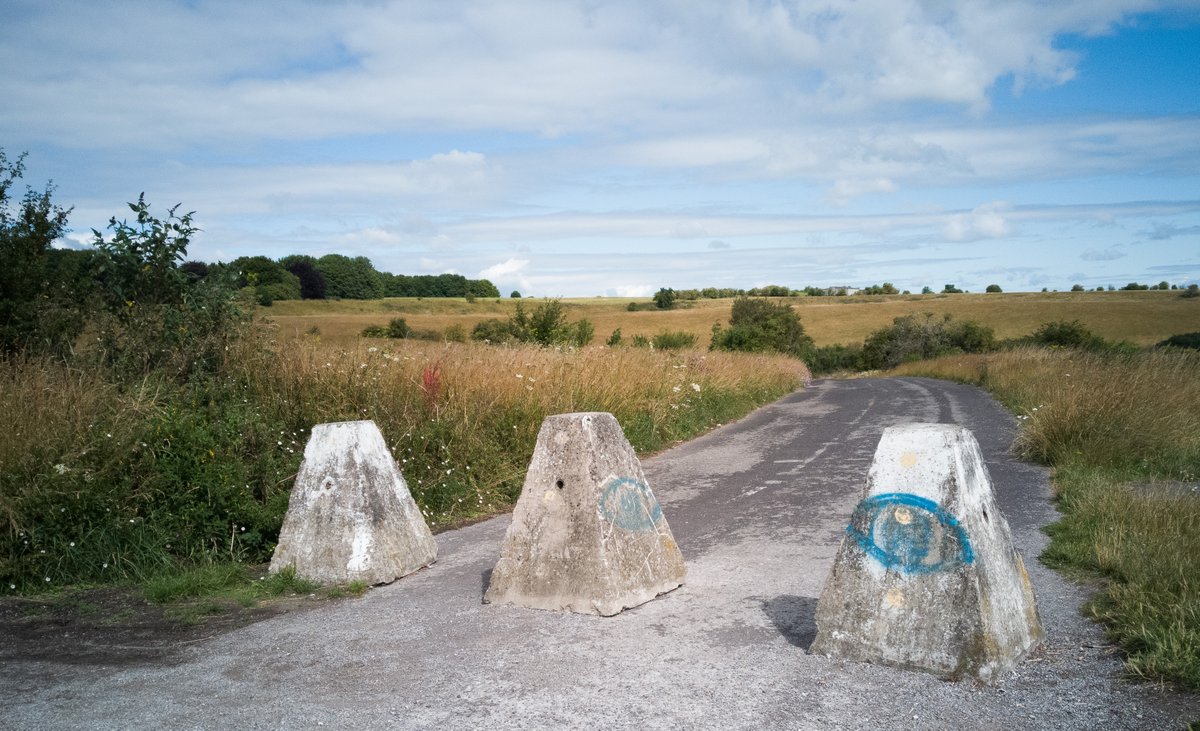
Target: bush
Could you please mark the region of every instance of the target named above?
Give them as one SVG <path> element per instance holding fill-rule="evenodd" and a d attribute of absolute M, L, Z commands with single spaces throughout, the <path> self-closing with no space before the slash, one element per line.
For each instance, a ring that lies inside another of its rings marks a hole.
<path fill-rule="evenodd" d="M 863 357 L 863 349 L 861 345 L 845 345 L 836 344 L 814 348 L 805 357 L 805 361 L 813 374 L 825 374 L 840 371 L 859 371 L 864 370 Z"/>
<path fill-rule="evenodd" d="M 606 341 L 606 346 L 613 347 L 619 345 L 622 340 L 621 328 L 616 328 Z"/>
<path fill-rule="evenodd" d="M 675 291 L 669 288 L 661 288 L 653 297 L 654 304 L 659 309 L 673 309 L 677 298 Z"/>
<path fill-rule="evenodd" d="M 111 239 L 94 230 L 97 261 L 98 290 L 105 310 L 98 318 L 99 360 L 121 377 L 140 378 L 160 369 L 182 380 L 218 372 L 233 341 L 241 337 L 250 323 L 249 311 L 239 299 L 234 268 L 211 265 L 205 278 L 195 281 L 180 268 L 192 235 L 198 230 L 192 223 L 193 213 L 177 214 L 179 204 L 169 209 L 164 219 L 154 217 L 143 195 L 128 207 L 137 215 L 134 224 L 110 218 Z"/>
<path fill-rule="evenodd" d="M 865 341 L 862 354 L 864 368 L 879 369 L 893 368 L 904 362 L 927 359 L 954 352 L 982 352 L 996 348 L 992 329 L 972 321 L 955 322 L 948 313 L 940 320 L 936 320 L 930 312 L 920 316 L 914 314 L 895 318 L 892 325 L 873 332 Z"/>
<path fill-rule="evenodd" d="M 1001 293 L 1002 291 L 1001 287 L 996 284 L 990 284 L 986 286 L 985 291 L 987 293 Z"/>
<path fill-rule="evenodd" d="M 695 347 L 697 337 L 694 334 L 680 331 L 673 332 L 663 331 L 653 336 L 651 342 L 654 348 L 666 350 L 675 350 Z"/>
<path fill-rule="evenodd" d="M 1043 323 L 1030 337 L 1030 341 L 1038 345 L 1091 349 L 1102 349 L 1108 346 L 1108 342 L 1088 329 L 1078 320 L 1071 321 L 1058 321 Z"/>
<path fill-rule="evenodd" d="M 636 334 L 632 336 L 630 343 L 633 347 L 644 348 L 649 348 L 651 345 L 651 340 L 644 335 L 640 334 Z"/>
<path fill-rule="evenodd" d="M 1200 350 L 1200 332 L 1191 332 L 1193 333 L 1178 334 L 1171 337 L 1158 343 L 1156 347 L 1174 347 Z"/>
<path fill-rule="evenodd" d="M 407 338 L 411 333 L 411 329 L 403 318 L 396 317 L 390 320 L 387 329 L 387 337 L 394 338 Z"/>
<path fill-rule="evenodd" d="M 1180 297 L 1185 298 L 1191 298 L 1200 297 L 1200 286 L 1194 283 L 1189 285 L 1181 292 Z"/>
<path fill-rule="evenodd" d="M 86 275 L 61 276 L 65 271 L 55 271 L 52 243 L 66 231 L 69 211 L 54 204 L 51 199 L 53 188 L 48 184 L 40 194 L 28 189 L 15 210 L 10 210 L 8 190 L 23 174 L 23 155 L 10 165 L 0 148 L 0 263 L 0 355 L 22 351 L 50 352 L 61 355 L 69 354 L 73 341 L 83 331 L 88 287 L 76 285 L 89 279 Z"/>
<path fill-rule="evenodd" d="M 718 325 L 714 325 L 710 348 L 716 350 L 732 350 L 752 352 L 778 352 L 800 358 L 813 347 L 812 339 L 806 335 L 799 316 L 790 305 L 741 296 L 733 304 L 729 329 L 723 329 Z"/>
<path fill-rule="evenodd" d="M 444 333 L 444 340 L 451 342 L 457 342 L 461 343 L 466 342 L 467 338 L 465 327 L 461 324 L 456 323 L 447 327 Z"/>
<path fill-rule="evenodd" d="M 510 322 L 496 318 L 490 318 L 476 324 L 471 331 L 471 339 L 496 344 L 505 344 L 517 340 L 516 335 Z"/>
<path fill-rule="evenodd" d="M 569 323 L 566 318 L 566 309 L 559 299 L 548 299 L 539 304 L 531 314 L 526 312 L 522 302 L 517 302 L 514 314 L 506 321 L 494 318 L 478 323 L 472 331 L 472 339 L 495 343 L 530 342 L 545 346 L 558 345 L 573 345 L 582 347 L 590 342 L 594 335 L 594 325 L 585 318 L 575 323 Z"/>

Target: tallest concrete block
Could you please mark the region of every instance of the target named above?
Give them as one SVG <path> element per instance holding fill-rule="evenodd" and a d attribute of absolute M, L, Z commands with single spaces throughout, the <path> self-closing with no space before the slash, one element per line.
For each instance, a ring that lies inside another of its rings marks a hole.
<path fill-rule="evenodd" d="M 891 427 L 884 431 L 868 475 L 867 494 L 855 509 L 817 609 L 814 653 L 925 671 L 949 678 L 973 676 L 990 683 L 1037 646 L 1044 636 L 1029 578 L 1012 541 L 1010 530 L 995 501 L 991 482 L 976 440 L 968 430 L 954 425 L 911 424 Z"/>
<path fill-rule="evenodd" d="M 656 498 L 647 483 L 638 460 L 615 417 L 605 412 L 554 415 L 544 419 L 530 467 L 484 599 L 488 602 L 610 616 L 681 586 L 685 571 L 682 556 Z"/>

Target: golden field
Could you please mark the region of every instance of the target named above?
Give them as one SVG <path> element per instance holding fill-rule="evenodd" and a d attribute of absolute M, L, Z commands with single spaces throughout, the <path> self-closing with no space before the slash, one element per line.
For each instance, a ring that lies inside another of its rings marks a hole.
<path fill-rule="evenodd" d="M 957 319 L 972 319 L 993 328 L 998 339 L 1027 335 L 1043 323 L 1058 320 L 1079 320 L 1089 329 L 1107 339 L 1150 345 L 1178 333 L 1200 331 L 1200 299 L 1183 299 L 1174 291 L 1116 291 L 1112 292 L 1073 292 L 780 298 L 796 308 L 807 331 L 818 345 L 859 343 L 871 332 L 891 323 L 894 318 L 913 313 L 951 314 Z M 443 331 L 451 325 L 462 325 L 468 332 L 476 323 L 489 318 L 507 318 L 520 300 L 486 300 L 394 298 L 368 301 L 280 301 L 260 312 L 278 325 L 281 337 L 296 337 L 316 326 L 323 343 L 352 345 L 366 326 L 386 324 L 392 317 L 403 317 L 412 328 Z M 691 332 L 705 345 L 714 323 L 727 324 L 733 300 L 699 300 L 670 311 L 626 311 L 629 302 L 648 302 L 644 299 L 606 298 L 563 299 L 571 320 L 587 317 L 595 326 L 596 342 L 602 342 L 618 327 L 625 338 L 638 334 L 650 336 L 664 330 Z M 525 308 L 534 308 L 540 300 L 526 298 Z"/>

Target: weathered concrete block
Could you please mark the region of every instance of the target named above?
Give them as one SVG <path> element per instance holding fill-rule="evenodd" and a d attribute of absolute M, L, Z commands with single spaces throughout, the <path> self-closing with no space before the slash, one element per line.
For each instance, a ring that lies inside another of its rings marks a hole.
<path fill-rule="evenodd" d="M 527 476 L 485 596 L 487 602 L 610 616 L 681 586 L 685 573 L 683 558 L 635 454 L 616 419 L 606 412 L 553 415 L 544 420 Z"/>
<path fill-rule="evenodd" d="M 359 580 L 372 584 L 387 583 L 435 562 L 437 545 L 376 425 L 371 420 L 315 425 L 290 497 L 289 507 L 270 566 L 271 573 L 293 565 L 298 576 L 324 583 L 342 583 Z"/>
<path fill-rule="evenodd" d="M 1045 639 L 1031 585 L 1021 558 L 1013 546 L 1009 526 L 996 505 L 990 479 L 976 440 L 967 429 L 950 425 L 913 424 L 890 427 L 884 432 L 869 472 L 865 499 L 856 507 L 818 605 L 812 652 L 933 673 L 946 678 L 973 676 L 990 683 Z"/>

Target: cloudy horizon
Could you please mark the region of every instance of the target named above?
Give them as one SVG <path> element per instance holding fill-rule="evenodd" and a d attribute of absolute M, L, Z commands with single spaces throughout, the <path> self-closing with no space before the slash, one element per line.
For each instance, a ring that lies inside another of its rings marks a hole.
<path fill-rule="evenodd" d="M 66 246 L 84 245 L 142 191 L 158 213 L 179 202 L 202 226 L 188 256 L 208 261 L 293 254 L 368 256 L 380 270 L 406 274 L 458 273 L 538 296 L 645 296 L 660 288 L 865 285 L 887 281 L 912 291 L 952 283 L 975 292 L 994 282 L 1008 292 L 1200 279 L 1200 2 L 1136 0 L 1094 2 L 832 0 L 818 4 L 765 0 L 714 3 L 537 1 L 429 3 L 17 2 L 0 9 L 0 55 L 10 72 L 0 79 L 0 146 L 11 159 L 27 150 L 25 183 L 37 189 L 52 178 L 57 203 L 73 207 Z"/>

